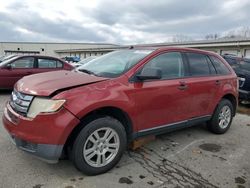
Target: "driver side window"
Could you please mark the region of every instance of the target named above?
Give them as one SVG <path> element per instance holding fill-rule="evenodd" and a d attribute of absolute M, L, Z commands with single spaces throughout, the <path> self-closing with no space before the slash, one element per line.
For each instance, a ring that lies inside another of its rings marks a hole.
<path fill-rule="evenodd" d="M 168 52 L 170 53 L 166 53 L 159 55 L 148 62 L 144 67 L 145 68 L 149 68 L 151 67 L 160 69 L 162 73 L 162 79 L 166 79 L 179 78 L 184 77 L 184 67 L 182 58 L 181 53 L 177 52 Z"/>
<path fill-rule="evenodd" d="M 18 59 L 15 61 L 11 63 L 11 67 L 15 69 L 23 68 L 27 69 L 25 68 L 33 68 L 34 66 L 34 58 L 30 57 L 24 57 L 26 58 L 22 58 Z"/>

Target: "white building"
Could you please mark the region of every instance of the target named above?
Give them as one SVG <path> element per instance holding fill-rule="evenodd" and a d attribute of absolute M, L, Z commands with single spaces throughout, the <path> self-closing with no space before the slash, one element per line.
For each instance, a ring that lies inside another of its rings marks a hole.
<path fill-rule="evenodd" d="M 149 44 L 135 45 L 138 46 L 153 46 L 157 47 L 168 46 L 174 46 L 187 47 L 200 49 L 204 50 L 213 51 L 221 55 L 226 54 L 231 54 L 236 55 L 240 57 L 246 57 L 250 58 L 250 39 L 240 38 L 237 38 L 233 39 L 225 39 L 211 40 L 193 41 L 174 43 L 161 43 Z"/>
<path fill-rule="evenodd" d="M 130 47 L 130 45 L 124 46 L 112 44 L 98 43 L 47 43 L 25 42 L 0 42 L 0 56 L 4 55 L 15 54 L 37 54 L 54 56 L 60 58 L 68 56 L 77 56 L 83 59 L 90 56 L 99 56 L 112 51 L 124 48 Z M 214 40 L 193 41 L 174 43 L 160 43 L 146 44 L 134 45 L 135 47 L 138 46 L 146 47 L 149 46 L 157 47 L 170 46 L 176 46 L 196 48 L 206 50 L 213 51 L 221 55 L 226 54 L 224 53 L 233 54 L 242 57 L 250 57 L 250 39 L 220 39 Z"/>
<path fill-rule="evenodd" d="M 57 57 L 74 56 L 81 56 L 81 54 L 77 53 L 78 54 L 65 53 L 57 53 L 61 51 L 59 50 L 70 49 L 79 49 L 100 48 L 109 48 L 116 47 L 118 46 L 113 44 L 97 43 L 54 43 L 26 42 L 0 42 L 0 56 L 4 55 L 17 54 L 22 54 L 20 55 L 27 54 L 37 54 L 53 56 Z"/>

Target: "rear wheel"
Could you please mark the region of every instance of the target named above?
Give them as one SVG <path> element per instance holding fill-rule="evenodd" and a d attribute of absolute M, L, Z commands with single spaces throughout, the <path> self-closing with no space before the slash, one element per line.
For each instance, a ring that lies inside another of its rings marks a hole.
<path fill-rule="evenodd" d="M 234 111 L 233 113 L 233 108 L 232 104 L 229 100 L 225 99 L 222 99 L 220 103 L 218 105 L 213 115 L 211 120 L 209 121 L 207 125 L 209 130 L 214 133 L 218 134 L 222 134 L 226 132 L 229 128 L 231 124 L 233 117 Z"/>
<path fill-rule="evenodd" d="M 115 166 L 119 161 L 126 147 L 127 140 L 126 137 L 126 133 L 124 128 L 122 124 L 117 120 L 113 118 L 109 117 L 102 117 L 104 118 L 99 118 L 91 122 L 84 127 L 79 134 L 76 139 L 73 145 L 71 160 L 73 161 L 77 169 L 88 175 L 95 175 L 103 173 L 109 170 Z"/>

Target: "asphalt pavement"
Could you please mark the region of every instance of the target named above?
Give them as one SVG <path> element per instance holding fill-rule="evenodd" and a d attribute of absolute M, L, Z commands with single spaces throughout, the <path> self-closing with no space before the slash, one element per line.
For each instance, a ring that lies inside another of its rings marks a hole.
<path fill-rule="evenodd" d="M 16 148 L 10 141 L 8 135 L 0 120 L 0 188 L 72 188 L 79 187 L 90 188 L 131 187 L 165 187 L 169 188 L 196 187 L 209 187 L 213 188 L 217 187 L 224 188 L 250 188 L 250 115 L 237 113 L 230 129 L 225 135 L 216 135 L 209 132 L 204 125 L 197 126 L 159 136 L 154 140 L 135 151 L 126 151 L 122 159 L 116 167 L 107 173 L 97 176 L 86 176 L 74 168 L 73 164 L 67 160 L 63 160 L 56 164 L 48 164 Z M 9 90 L 0 92 L 0 118 L 3 114 L 3 107 L 10 94 Z M 249 113 L 247 109 L 239 111 Z"/>

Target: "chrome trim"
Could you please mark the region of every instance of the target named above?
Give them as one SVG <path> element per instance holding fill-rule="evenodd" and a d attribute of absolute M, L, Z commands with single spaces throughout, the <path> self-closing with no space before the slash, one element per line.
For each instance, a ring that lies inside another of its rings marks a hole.
<path fill-rule="evenodd" d="M 163 125 L 151 128 L 145 129 L 137 132 L 140 133 L 145 132 L 158 129 L 166 127 L 171 126 L 177 125 L 182 123 L 186 123 L 189 121 L 185 120 L 186 121 L 182 121 L 170 124 Z"/>
<path fill-rule="evenodd" d="M 243 87 L 245 83 L 246 79 L 241 77 L 238 77 L 239 85 L 239 87 Z M 240 82 L 241 80 L 241 84 Z"/>
<path fill-rule="evenodd" d="M 247 91 L 239 89 L 239 92 L 242 93 L 246 94 L 250 94 L 250 91 Z"/>
<path fill-rule="evenodd" d="M 141 133 L 154 130 L 163 128 L 177 125 L 185 123 L 189 123 L 187 122 L 192 121 L 198 120 L 204 118 L 208 118 L 212 116 L 210 115 L 204 115 L 206 116 L 202 116 L 193 118 L 186 120 L 173 123 L 159 126 L 155 127 L 142 130 L 138 131 L 138 133 Z"/>
<path fill-rule="evenodd" d="M 23 94 L 14 90 L 13 92 L 17 95 L 17 97 L 21 99 L 22 100 L 27 101 L 31 101 L 33 97 L 34 96 Z"/>
<path fill-rule="evenodd" d="M 13 108 L 18 111 L 23 113 L 27 113 L 28 108 L 27 107 L 23 107 L 12 101 L 10 102 L 12 103 L 10 103 Z"/>
<path fill-rule="evenodd" d="M 11 98 L 10 105 L 13 109 L 16 112 L 21 115 L 26 116 L 28 112 L 28 110 L 33 98 L 34 98 L 33 96 L 24 94 L 16 91 L 15 89 L 12 93 Z"/>

